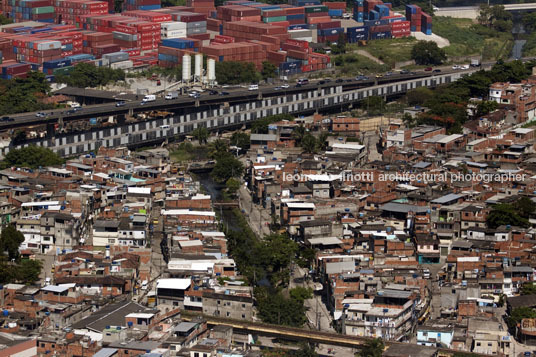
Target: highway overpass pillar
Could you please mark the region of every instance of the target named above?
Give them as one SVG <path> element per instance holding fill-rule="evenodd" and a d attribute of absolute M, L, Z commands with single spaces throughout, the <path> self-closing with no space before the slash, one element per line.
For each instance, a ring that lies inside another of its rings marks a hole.
<path fill-rule="evenodd" d="M 129 116 L 133 116 L 134 112 L 133 113 L 133 108 L 129 108 L 128 114 Z"/>
<path fill-rule="evenodd" d="M 55 124 L 53 123 L 47 123 L 46 126 L 46 137 L 49 138 L 53 137 L 55 133 Z"/>

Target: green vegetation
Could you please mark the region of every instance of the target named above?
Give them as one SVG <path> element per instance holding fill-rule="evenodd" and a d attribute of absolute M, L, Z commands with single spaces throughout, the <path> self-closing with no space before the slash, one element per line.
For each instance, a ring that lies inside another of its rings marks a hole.
<path fill-rule="evenodd" d="M 243 164 L 229 152 L 225 152 L 220 155 L 216 158 L 216 163 L 211 173 L 211 177 L 212 177 L 214 181 L 222 184 L 227 182 L 229 179 L 241 177 L 243 172 L 244 168 Z"/>
<path fill-rule="evenodd" d="M 197 141 L 198 139 L 199 144 L 202 144 L 207 142 L 209 135 L 209 133 L 206 127 L 198 127 L 191 132 L 191 134 Z"/>
<path fill-rule="evenodd" d="M 26 284 L 31 284 L 38 280 L 42 265 L 40 261 L 24 259 L 20 259 L 19 252 L 18 250 L 21 243 L 24 242 L 24 237 L 22 233 L 16 230 L 14 226 L 11 225 L 2 227 L 2 231 L 0 235 L 0 265 L 0 283 L 11 283 L 18 282 Z"/>
<path fill-rule="evenodd" d="M 443 63 L 446 59 L 446 55 L 444 50 L 439 48 L 435 42 L 429 41 L 418 41 L 413 47 L 411 51 L 411 58 L 419 65 L 439 65 Z"/>
<path fill-rule="evenodd" d="M 251 128 L 251 133 L 264 134 L 268 134 L 268 126 L 273 123 L 285 120 L 293 121 L 295 117 L 290 114 L 279 114 L 265 117 L 254 121 Z"/>
<path fill-rule="evenodd" d="M 529 226 L 528 218 L 533 214 L 536 209 L 536 204 L 529 197 L 522 197 L 512 204 L 499 204 L 494 206 L 487 218 L 488 227 L 492 228 L 496 228 L 503 225 L 508 225 L 512 226 L 525 227 Z"/>
<path fill-rule="evenodd" d="M 496 5 L 490 6 L 486 4 L 480 4 L 480 13 L 477 20 L 479 24 L 495 31 L 500 32 L 507 33 L 511 31 L 513 26 L 512 19 L 513 21 L 513 17 L 510 12 L 506 11 L 504 5 Z"/>
<path fill-rule="evenodd" d="M 384 341 L 380 338 L 376 338 L 374 339 L 366 342 L 361 351 L 356 354 L 357 357 L 381 357 L 385 348 Z"/>
<path fill-rule="evenodd" d="M 281 348 L 262 350 L 262 356 L 265 357 L 318 357 L 318 355 L 315 351 L 314 347 L 312 347 L 308 344 L 302 344 L 301 348 L 298 350 L 283 349 Z"/>
<path fill-rule="evenodd" d="M 4 25 L 13 23 L 13 20 L 3 15 L 0 15 L 0 25 Z"/>
<path fill-rule="evenodd" d="M 230 253 L 237 265 L 240 272 L 246 277 L 250 284 L 255 286 L 255 296 L 258 306 L 259 316 L 264 322 L 299 327 L 306 323 L 305 308 L 303 303 L 310 295 L 308 289 L 291 289 L 288 298 L 284 293 L 284 287 L 288 285 L 291 273 L 290 267 L 298 252 L 298 245 L 287 236 L 273 233 L 259 240 L 250 228 L 247 222 L 238 209 L 233 209 L 237 222 L 237 229 L 227 232 L 228 245 Z"/>
<path fill-rule="evenodd" d="M 258 83 L 262 78 L 261 72 L 257 71 L 254 64 L 249 62 L 244 62 L 226 61 L 224 62 L 216 62 L 216 77 L 219 84 L 231 84 L 254 83 Z"/>
<path fill-rule="evenodd" d="M 373 41 L 369 41 L 365 50 L 375 57 L 392 67 L 394 67 L 396 62 L 402 62 L 411 60 L 411 52 L 413 47 L 417 40 L 413 36 L 408 38 L 389 39 Z M 357 49 L 355 45 L 351 47 Z"/>
<path fill-rule="evenodd" d="M 233 146 L 239 147 L 243 150 L 248 150 L 250 147 L 250 135 L 246 133 L 238 131 L 235 131 L 232 135 L 230 140 L 230 144 Z"/>
<path fill-rule="evenodd" d="M 532 283 L 524 283 L 522 286 L 521 291 L 521 295 L 531 295 L 536 294 L 536 284 Z"/>
<path fill-rule="evenodd" d="M 17 78 L 9 80 L 0 80 L 0 115 L 35 111 L 54 108 L 53 105 L 44 104 L 42 100 L 46 97 L 50 91 L 50 87 L 43 73 L 33 71 L 28 73 L 28 78 Z"/>
<path fill-rule="evenodd" d="M 331 53 L 337 55 L 346 53 L 347 46 L 347 42 L 346 37 L 344 33 L 340 33 L 337 41 L 336 44 L 330 44 L 331 49 Z"/>
<path fill-rule="evenodd" d="M 173 161 L 177 162 L 196 161 L 204 160 L 208 157 L 207 154 L 207 146 L 195 146 L 189 142 L 184 142 L 179 144 L 177 149 L 171 152 L 170 155 Z"/>
<path fill-rule="evenodd" d="M 186 0 L 164 0 L 161 2 L 161 6 L 163 7 L 182 6 L 186 6 Z"/>
<path fill-rule="evenodd" d="M 56 75 L 55 78 L 56 82 L 63 83 L 76 87 L 83 88 L 102 86 L 112 82 L 120 81 L 125 79 L 125 72 L 120 69 L 113 69 L 106 67 L 97 67 L 88 63 L 78 63 L 69 75 Z"/>
<path fill-rule="evenodd" d="M 240 181 L 234 178 L 229 178 L 226 182 L 226 192 L 231 198 L 235 196 L 240 187 Z"/>
<path fill-rule="evenodd" d="M 338 71 L 341 76 L 353 76 L 363 74 L 375 73 L 379 73 L 387 71 L 390 69 L 390 66 L 386 64 L 379 64 L 368 58 L 364 56 L 358 54 L 352 53 L 341 55 L 333 57 L 333 63 L 335 67 Z M 377 41 L 382 43 L 383 41 Z"/>
<path fill-rule="evenodd" d="M 275 65 L 268 61 L 264 61 L 263 63 L 262 61 L 262 70 L 261 74 L 263 79 L 266 80 L 269 78 L 274 78 L 277 76 L 277 72 L 278 68 Z"/>
<path fill-rule="evenodd" d="M 516 326 L 520 323 L 522 319 L 527 318 L 536 318 L 536 311 L 533 309 L 529 307 L 519 307 L 513 309 L 510 314 L 507 318 L 506 321 L 509 328 L 513 331 L 515 330 Z"/>
<path fill-rule="evenodd" d="M 33 145 L 19 149 L 11 150 L 0 163 L 0 168 L 3 169 L 15 166 L 22 167 L 37 168 L 41 166 L 51 166 L 63 164 L 64 160 L 51 150 L 47 148 Z"/>
<path fill-rule="evenodd" d="M 449 133 L 457 133 L 461 132 L 463 124 L 467 121 L 466 105 L 470 98 L 483 97 L 487 95 L 490 85 L 495 82 L 519 82 L 529 76 L 535 63 L 533 62 L 522 63 L 521 61 L 513 61 L 506 63 L 499 62 L 489 71 L 479 71 L 464 77 L 455 82 L 441 86 L 432 91 L 421 89 L 410 91 L 407 96 L 409 103 L 410 99 L 415 104 L 422 104 L 430 108 L 429 112 L 420 115 L 413 124 L 426 124 L 439 125 L 445 127 Z M 483 104 L 482 111 L 491 110 L 493 104 Z M 421 98 L 419 103 L 418 97 L 424 94 Z"/>
<path fill-rule="evenodd" d="M 480 24 L 475 23 L 470 19 L 462 19 L 446 17 L 434 17 L 433 24 L 433 32 L 439 36 L 449 39 L 450 45 L 444 48 L 446 54 L 450 57 L 455 57 L 477 55 L 482 55 L 483 60 L 492 59 L 496 60 L 509 57 L 513 43 L 513 37 L 511 33 L 507 32 L 500 32 Z"/>

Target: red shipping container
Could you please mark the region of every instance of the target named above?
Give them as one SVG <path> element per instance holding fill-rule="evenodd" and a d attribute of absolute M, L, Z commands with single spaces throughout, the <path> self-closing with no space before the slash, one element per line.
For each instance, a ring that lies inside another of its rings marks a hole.
<path fill-rule="evenodd" d="M 341 21 L 332 21 L 328 22 L 322 23 L 317 24 L 317 29 L 325 29 L 336 28 L 341 27 Z"/>
<path fill-rule="evenodd" d="M 345 10 L 347 5 L 346 2 L 324 2 L 323 5 L 328 7 L 329 9 L 334 10 L 340 9 Z"/>

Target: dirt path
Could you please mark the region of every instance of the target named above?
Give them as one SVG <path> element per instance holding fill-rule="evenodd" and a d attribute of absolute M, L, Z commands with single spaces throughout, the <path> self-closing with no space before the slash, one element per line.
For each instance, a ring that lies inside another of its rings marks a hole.
<path fill-rule="evenodd" d="M 382 65 L 385 64 L 385 63 L 365 50 L 356 50 L 357 54 L 364 56 L 372 60 L 377 63 Z"/>

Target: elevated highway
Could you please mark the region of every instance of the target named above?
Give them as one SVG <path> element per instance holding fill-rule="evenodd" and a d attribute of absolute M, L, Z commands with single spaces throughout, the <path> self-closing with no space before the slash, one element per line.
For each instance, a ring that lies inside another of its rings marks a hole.
<path fill-rule="evenodd" d="M 480 11 L 478 6 L 458 6 L 456 7 L 445 7 L 437 8 L 433 11 L 435 16 L 441 16 L 457 18 L 464 18 L 477 19 Z M 504 4 L 505 10 L 513 12 L 516 11 L 532 11 L 536 10 L 536 3 L 523 3 L 519 4 Z"/>
<path fill-rule="evenodd" d="M 129 111 L 170 110 L 175 113 L 172 117 L 120 124 L 112 127 L 101 127 L 84 131 L 50 135 L 46 137 L 28 140 L 24 144 L 2 148 L 2 155 L 6 154 L 10 149 L 33 144 L 49 148 L 63 156 L 71 156 L 98 150 L 100 146 L 110 147 L 123 146 L 134 147 L 158 143 L 185 135 L 201 126 L 213 131 L 245 125 L 263 117 L 278 114 L 308 115 L 314 113 L 340 112 L 371 96 L 393 97 L 403 95 L 409 90 L 421 87 L 433 87 L 455 81 L 463 76 L 473 72 L 477 69 L 447 73 L 428 73 L 424 76 L 410 79 L 389 79 L 388 83 L 368 84 L 355 81 L 341 83 L 313 84 L 299 88 L 292 88 L 285 90 L 266 89 L 258 93 L 247 92 L 233 94 L 223 100 L 218 96 L 209 96 L 195 100 L 191 98 L 181 98 L 176 101 L 159 100 L 143 106 L 131 102 L 131 106 L 117 108 L 112 103 L 108 115 L 124 114 Z M 25 126 L 39 122 L 58 121 L 57 116 L 46 118 L 37 118 L 25 115 L 17 117 L 14 122 L 2 123 L 4 129 Z M 105 104 L 95 107 L 84 108 L 81 112 L 61 120 L 72 120 L 100 115 L 106 112 Z"/>

